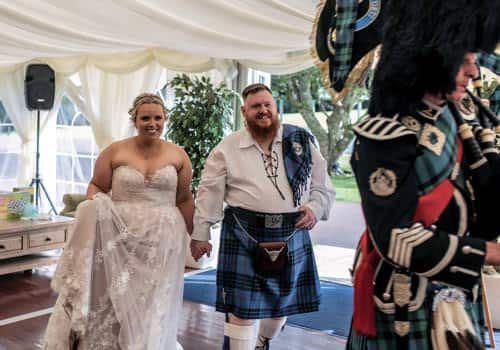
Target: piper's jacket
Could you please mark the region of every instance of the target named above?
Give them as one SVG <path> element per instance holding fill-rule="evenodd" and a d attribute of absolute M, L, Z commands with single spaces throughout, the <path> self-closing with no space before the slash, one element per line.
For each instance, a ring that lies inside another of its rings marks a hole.
<path fill-rule="evenodd" d="M 413 116 L 379 117 L 370 117 L 356 125 L 354 129 L 357 136 L 351 161 L 361 196 L 371 246 L 377 250 L 381 258 L 375 268 L 374 287 L 375 305 L 384 313 L 394 313 L 395 308 L 393 300 L 392 277 L 396 270 L 407 270 L 411 276 L 411 295 L 409 311 L 417 310 L 424 301 L 429 283 L 437 282 L 461 288 L 472 296 L 477 288 L 486 248 L 485 239 L 496 238 L 496 225 L 488 225 L 493 219 L 490 212 L 478 213 L 476 202 L 482 200 L 478 195 L 485 196 L 500 192 L 496 188 L 488 192 L 477 188 L 469 172 L 469 162 L 458 138 L 457 129 L 454 119 L 447 107 L 439 107 L 424 103 Z M 430 226 L 414 220 L 416 211 L 426 198 L 436 202 L 428 203 L 425 210 L 440 210 L 438 217 Z M 447 198 L 431 194 L 445 181 L 449 181 L 452 195 Z M 358 252 L 356 267 L 364 256 Z M 499 182 L 492 178 L 485 187 Z"/>

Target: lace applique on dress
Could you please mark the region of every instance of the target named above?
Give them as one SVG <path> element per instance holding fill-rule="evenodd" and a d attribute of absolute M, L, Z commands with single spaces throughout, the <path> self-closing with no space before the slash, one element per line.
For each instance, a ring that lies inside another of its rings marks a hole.
<path fill-rule="evenodd" d="M 182 289 L 187 232 L 183 218 L 175 204 L 177 173 L 171 165 L 159 170 L 147 184 L 139 172 L 128 167 L 114 169 L 112 195 L 97 194 L 94 200 L 82 203 L 78 208 L 73 234 L 60 260 L 51 285 L 60 294 L 48 325 L 44 340 L 44 350 L 65 350 L 69 348 L 70 334 L 79 336 L 79 350 L 143 350 L 147 349 L 178 350 L 176 339 L 178 318 L 181 313 L 182 301 Z"/>

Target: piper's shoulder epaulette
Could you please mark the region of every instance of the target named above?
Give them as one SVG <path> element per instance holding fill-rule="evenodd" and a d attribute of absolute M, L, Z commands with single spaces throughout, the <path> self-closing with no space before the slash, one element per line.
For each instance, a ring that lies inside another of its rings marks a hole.
<path fill-rule="evenodd" d="M 408 135 L 416 135 L 416 131 L 412 130 L 403 124 L 397 119 L 379 116 L 374 117 L 370 117 L 360 122 L 353 127 L 354 132 L 358 135 L 373 140 L 387 140 L 396 139 Z"/>

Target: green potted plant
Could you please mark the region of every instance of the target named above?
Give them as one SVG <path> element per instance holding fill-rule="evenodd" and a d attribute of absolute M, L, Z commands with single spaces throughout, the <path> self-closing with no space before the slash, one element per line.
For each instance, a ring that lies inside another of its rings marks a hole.
<path fill-rule="evenodd" d="M 208 77 L 191 77 L 183 73 L 173 78 L 168 85 L 175 90 L 175 105 L 169 112 L 166 137 L 184 148 L 191 160 L 193 167 L 193 178 L 191 190 L 195 193 L 199 183 L 205 160 L 210 152 L 221 140 L 224 136 L 225 132 L 232 129 L 233 101 L 237 94 L 222 84 L 216 87 Z"/>

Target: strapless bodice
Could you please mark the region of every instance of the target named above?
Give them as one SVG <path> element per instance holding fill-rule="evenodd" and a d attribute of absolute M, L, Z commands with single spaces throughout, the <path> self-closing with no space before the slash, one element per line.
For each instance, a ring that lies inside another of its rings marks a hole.
<path fill-rule="evenodd" d="M 151 176 L 145 176 L 138 170 L 130 166 L 125 165 L 115 168 L 113 172 L 111 197 L 114 202 L 128 201 L 141 202 L 147 202 L 151 205 L 162 205 L 175 206 L 176 201 L 177 181 L 177 171 L 174 165 L 168 165 L 155 171 Z"/>
<path fill-rule="evenodd" d="M 73 233 L 59 260 L 57 269 L 52 280 L 52 287 L 60 294 L 46 330 L 43 350 L 66 350 L 72 348 L 73 333 L 78 330 L 78 350 L 108 350 L 131 349 L 180 350 L 177 341 L 177 331 L 182 308 L 182 293 L 184 266 L 188 235 L 184 218 L 175 203 L 177 187 L 177 169 L 172 165 L 167 165 L 147 177 L 131 166 L 119 166 L 113 170 L 111 197 L 102 193 L 96 194 L 93 199 L 82 202 L 77 209 L 75 223 L 72 228 Z"/>

